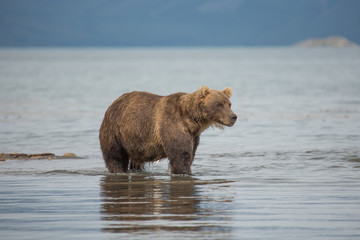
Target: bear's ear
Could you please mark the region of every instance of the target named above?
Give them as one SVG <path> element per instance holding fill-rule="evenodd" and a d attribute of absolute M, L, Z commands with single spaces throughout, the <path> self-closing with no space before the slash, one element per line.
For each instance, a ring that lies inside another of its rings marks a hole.
<path fill-rule="evenodd" d="M 224 89 L 223 92 L 228 98 L 230 98 L 232 94 L 232 89 L 228 87 Z"/>
<path fill-rule="evenodd" d="M 200 92 L 200 96 L 203 98 L 207 96 L 210 92 L 210 89 L 206 86 L 202 86 L 198 91 Z"/>

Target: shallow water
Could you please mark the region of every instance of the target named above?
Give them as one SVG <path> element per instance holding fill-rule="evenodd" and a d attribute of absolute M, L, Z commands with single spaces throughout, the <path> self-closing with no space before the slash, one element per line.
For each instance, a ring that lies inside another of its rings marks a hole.
<path fill-rule="evenodd" d="M 360 49 L 235 48 L 195 49 L 0 49 L 0 140 L 1 152 L 53 152 L 60 155 L 66 152 L 73 152 L 85 159 L 47 160 L 21 160 L 0 162 L 0 232 L 3 239 L 142 239 L 146 238 L 163 239 L 354 239 L 360 238 L 360 149 Z M 221 90 L 228 86 L 233 88 L 232 106 L 239 118 L 235 126 L 224 130 L 210 129 L 203 133 L 192 169 L 193 176 L 170 175 L 166 160 L 147 166 L 145 173 L 109 174 L 103 165 L 97 135 L 105 109 L 122 93 L 134 90 L 144 90 L 164 95 L 180 91 L 189 92 L 194 91 L 202 85 Z"/>

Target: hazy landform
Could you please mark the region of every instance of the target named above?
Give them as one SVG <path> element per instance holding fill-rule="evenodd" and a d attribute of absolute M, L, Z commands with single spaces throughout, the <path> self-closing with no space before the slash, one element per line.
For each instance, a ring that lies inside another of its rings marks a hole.
<path fill-rule="evenodd" d="M 307 39 L 303 41 L 299 42 L 294 45 L 297 47 L 358 47 L 358 45 L 356 43 L 352 42 L 345 38 L 340 36 L 333 36 L 331 37 L 321 38 Z"/>

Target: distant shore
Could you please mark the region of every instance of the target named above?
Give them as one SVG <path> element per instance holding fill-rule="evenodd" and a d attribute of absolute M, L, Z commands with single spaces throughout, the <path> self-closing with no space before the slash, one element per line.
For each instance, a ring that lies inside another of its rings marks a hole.
<path fill-rule="evenodd" d="M 355 44 L 357 43 L 352 42 L 345 38 L 340 36 L 333 36 L 331 37 L 321 38 L 307 39 L 294 44 L 295 47 L 358 47 L 359 45 Z"/>

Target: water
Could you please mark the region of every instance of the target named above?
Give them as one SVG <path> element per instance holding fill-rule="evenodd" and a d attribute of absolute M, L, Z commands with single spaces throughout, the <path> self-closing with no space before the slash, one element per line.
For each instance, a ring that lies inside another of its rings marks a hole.
<path fill-rule="evenodd" d="M 232 48 L 163 49 L 0 49 L 0 152 L 52 152 L 60 155 L 71 151 L 85 159 L 61 160 L 24 160 L 0 162 L 0 233 L 5 239 L 188 239 L 360 239 L 360 49 Z M 107 172 L 102 159 L 98 139 L 98 130 L 106 108 L 122 93 L 134 90 L 144 90 L 163 95 L 181 91 L 190 92 L 197 90 L 202 84 L 219 90 L 229 86 L 233 88 L 232 106 L 239 119 L 235 126 L 224 130 L 210 129 L 203 133 L 192 169 L 193 176 L 170 175 L 166 160 L 146 166 L 146 172 L 115 175 Z"/>

